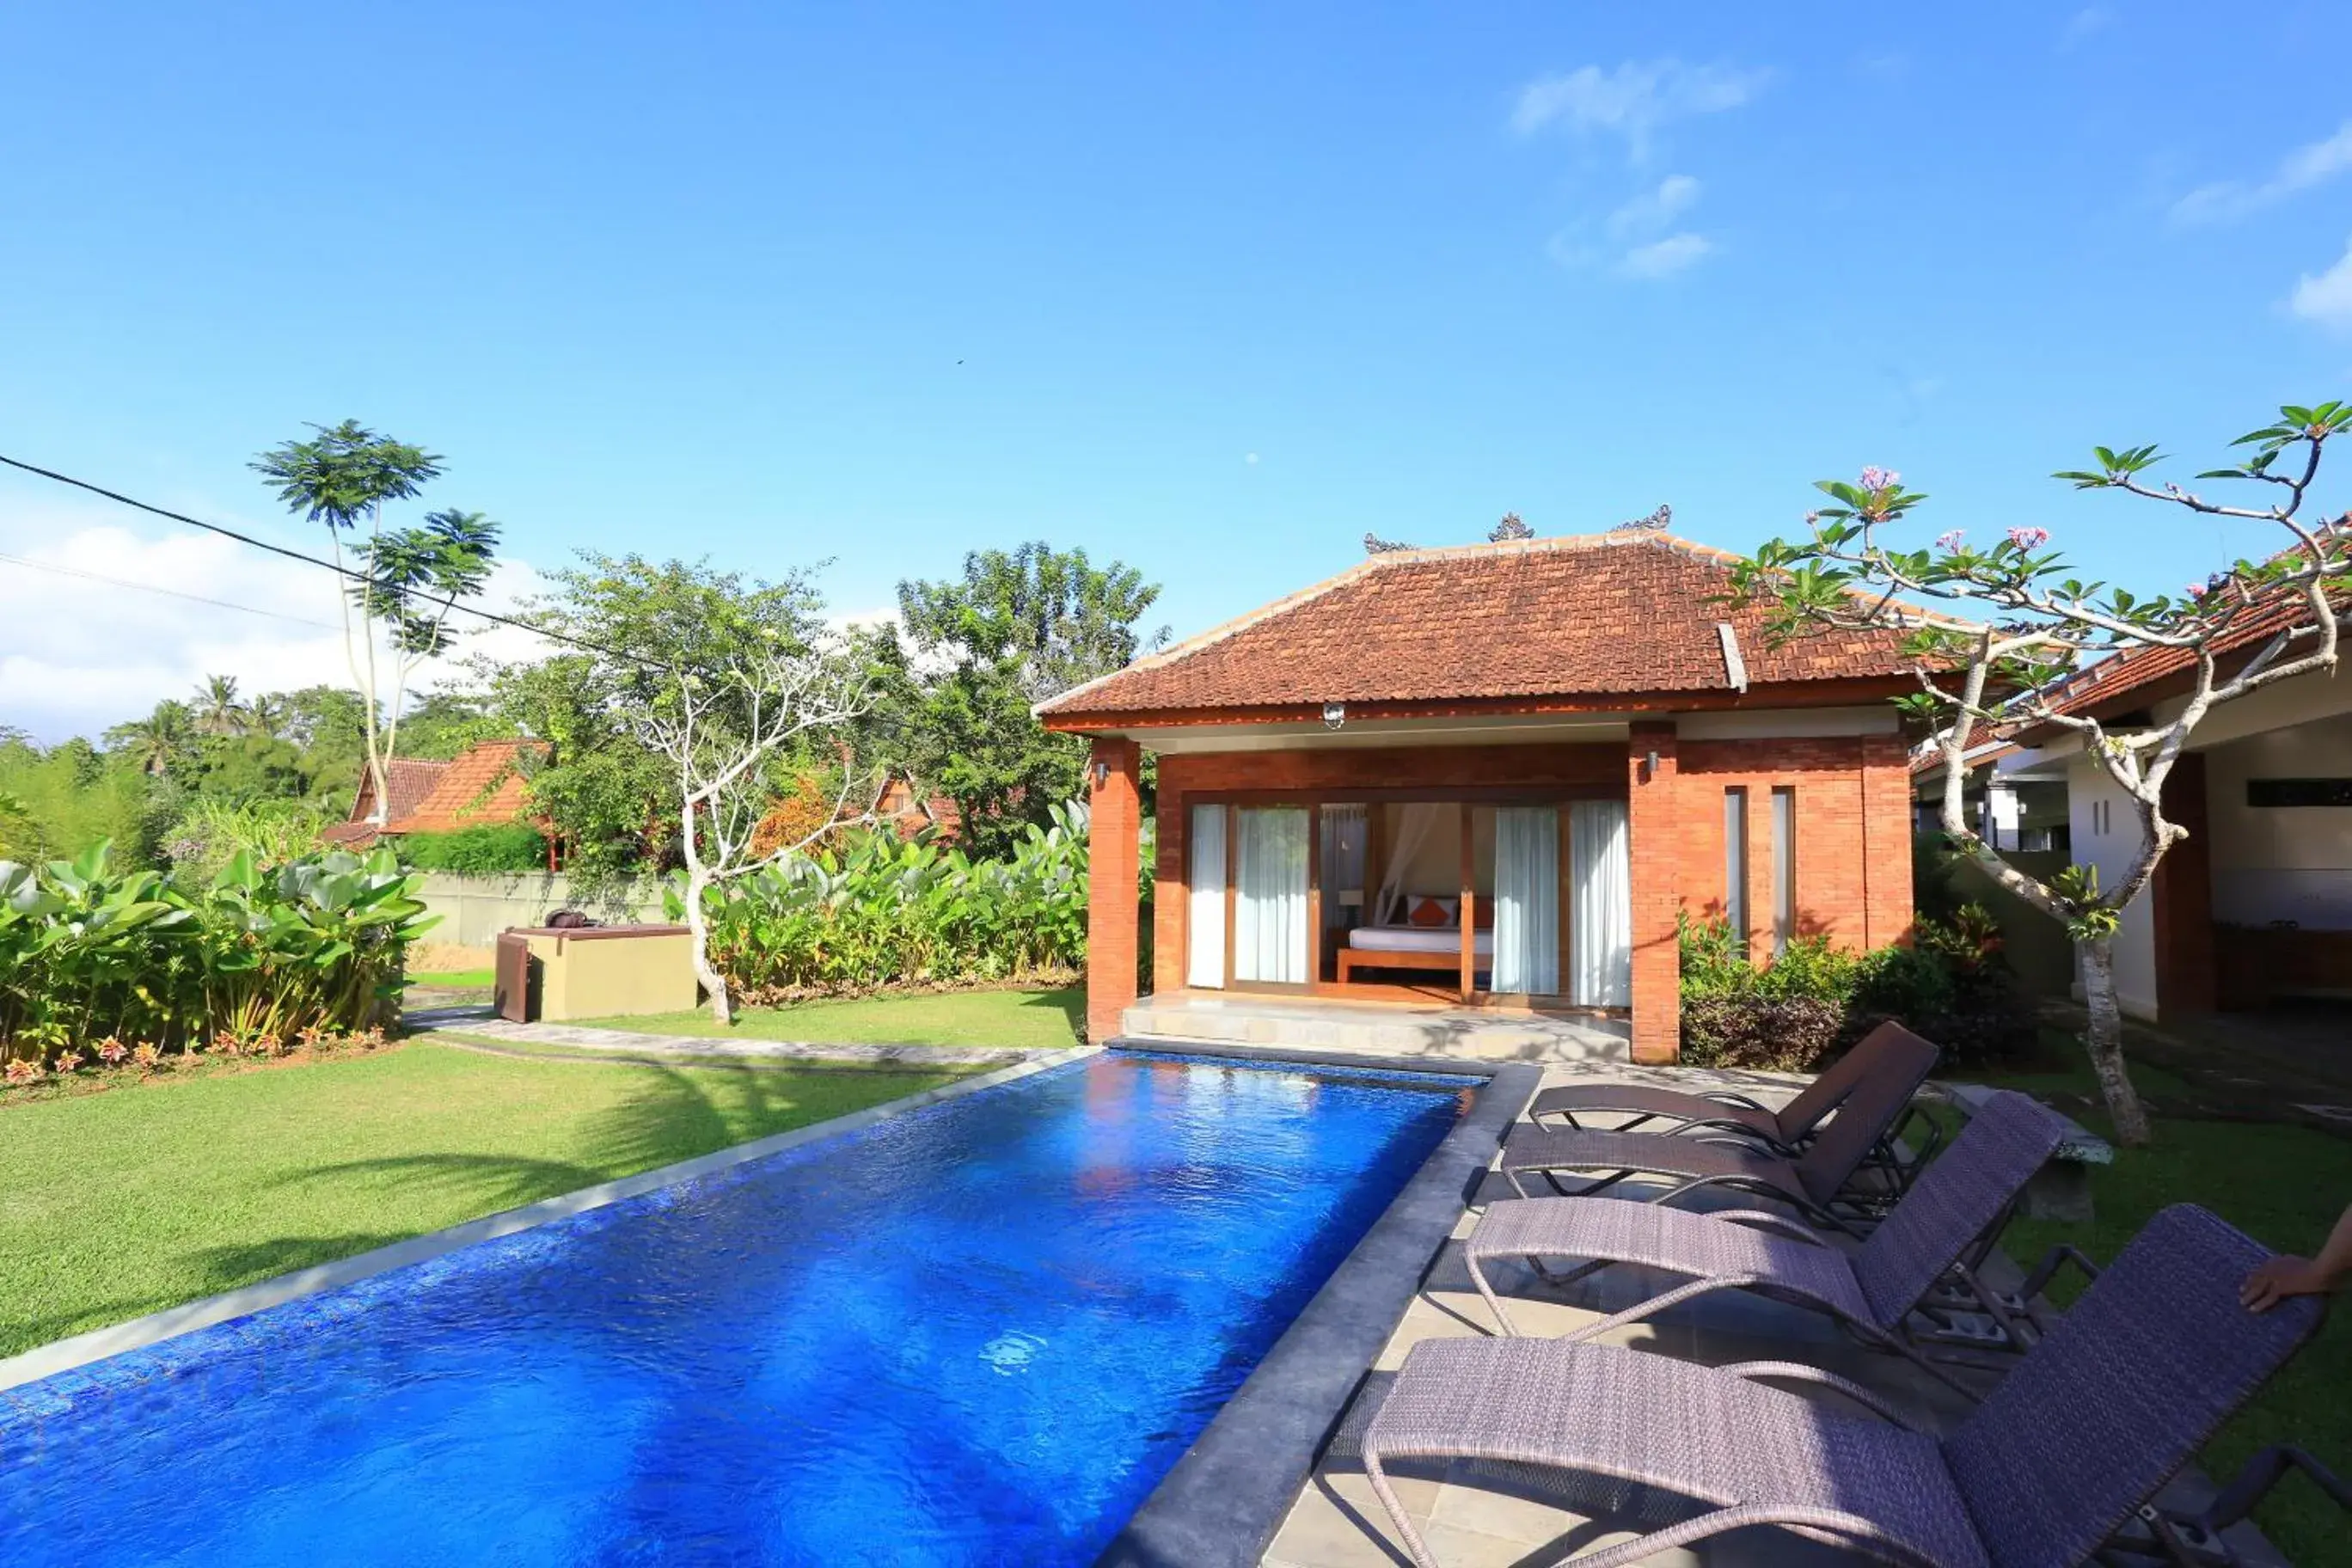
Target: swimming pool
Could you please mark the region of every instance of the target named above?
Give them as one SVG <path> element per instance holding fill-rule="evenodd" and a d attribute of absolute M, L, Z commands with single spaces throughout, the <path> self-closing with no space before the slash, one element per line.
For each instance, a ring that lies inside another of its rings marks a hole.
<path fill-rule="evenodd" d="M 1108 1542 L 1455 1122 L 1475 1081 L 1106 1053 L 60 1374 L 0 1395 L 0 1563 L 1087 1563 Z"/>

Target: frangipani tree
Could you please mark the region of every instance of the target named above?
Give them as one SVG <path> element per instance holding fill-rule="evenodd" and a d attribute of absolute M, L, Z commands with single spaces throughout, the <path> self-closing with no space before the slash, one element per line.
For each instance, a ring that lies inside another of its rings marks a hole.
<path fill-rule="evenodd" d="M 550 574 L 555 591 L 535 605 L 531 619 L 589 647 L 561 658 L 592 661 L 583 689 L 594 692 L 611 723 L 664 761 L 685 870 L 682 914 L 692 934 L 692 963 L 718 1023 L 731 1023 L 732 1003 L 725 978 L 709 957 L 709 899 L 728 884 L 805 848 L 819 837 L 852 824 L 871 825 L 880 779 L 844 766 L 841 794 L 820 826 L 802 838 L 753 847 L 754 833 L 798 756 L 831 748 L 870 703 L 866 662 L 824 623 L 822 601 L 803 574 L 768 584 L 693 563 L 583 555 L 583 566 Z"/>
<path fill-rule="evenodd" d="M 2314 407 L 2283 406 L 2276 421 L 2238 438 L 2247 460 L 2196 476 L 2239 486 L 2246 504 L 2224 504 L 2150 474 L 2162 459 L 2154 446 L 2095 449 L 2095 468 L 2056 474 L 2081 489 L 2112 490 L 2200 515 L 2266 525 L 2276 552 L 2245 559 L 2179 595 L 2149 596 L 2074 574 L 2042 527 L 2014 527 L 1986 544 L 1951 530 L 1923 548 L 1906 548 L 1894 536 L 1927 499 L 1885 469 L 1865 468 L 1857 482 L 1820 481 L 1833 504 L 1808 515 L 1809 540 L 1769 542 L 1734 573 L 1738 594 L 1772 606 L 1771 635 L 1786 639 L 1822 628 L 1895 628 L 1908 633 L 1920 689 L 1902 702 L 1930 724 L 1944 767 L 1939 821 L 1946 837 L 2000 886 L 2062 921 L 2081 947 L 2090 1059 L 2121 1142 L 2146 1143 L 2151 1129 L 2126 1070 L 2111 946 L 2122 910 L 2147 886 L 2162 857 L 2189 833 L 2164 815 L 2163 787 L 2198 726 L 2217 705 L 2337 663 L 2340 608 L 2352 586 L 2352 512 L 2331 520 L 2304 516 L 2328 442 L 2352 426 L 2352 405 L 2335 401 Z M 2044 880 L 2010 865 L 1971 826 L 1963 806 L 1969 752 L 1991 738 L 2049 730 L 2066 731 L 2133 805 L 2142 840 L 2126 873 L 2103 888 L 2094 867 L 2076 864 Z M 2072 704 L 2074 678 L 2095 658 L 2153 649 L 2177 650 L 2187 672 L 2185 700 L 2163 721 L 2107 723 Z"/>

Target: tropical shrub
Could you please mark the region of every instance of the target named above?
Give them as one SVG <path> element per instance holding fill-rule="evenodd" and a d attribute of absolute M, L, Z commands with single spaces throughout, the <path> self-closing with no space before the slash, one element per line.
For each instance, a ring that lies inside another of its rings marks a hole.
<path fill-rule="evenodd" d="M 859 833 L 812 853 L 798 854 L 713 889 L 709 906 L 711 960 L 743 999 L 758 1002 L 908 984 L 1028 980 L 1067 976 L 1085 963 L 1088 860 L 1084 806 L 1056 805 L 1048 827 L 1028 826 L 1006 859 L 973 860 L 959 849 L 885 831 Z M 677 891 L 667 897 L 673 919 L 684 913 Z"/>
<path fill-rule="evenodd" d="M 1973 905 L 1961 907 L 1948 921 L 1920 920 L 1910 942 L 1859 952 L 1835 947 L 1821 935 L 1794 938 L 1773 962 L 1759 969 L 1748 961 L 1726 921 L 1680 921 L 1682 1058 L 1686 1065 L 1780 1070 L 1815 1070 L 1876 1025 L 1891 1017 L 1943 1046 L 1947 1067 L 1994 1063 L 2030 1050 L 2036 1036 L 2033 1010 L 2000 956 L 1999 934 L 1988 912 Z"/>
<path fill-rule="evenodd" d="M 242 850 L 199 892 L 173 886 L 151 870 L 113 871 L 110 845 L 101 841 L 75 859 L 34 867 L 0 860 L 0 1054 L 41 1066 L 67 1053 L 106 1052 L 134 1041 L 133 1053 L 200 1049 L 218 1042 L 239 1051 L 313 1031 L 358 1032 L 395 1016 L 404 946 L 433 923 L 388 849 L 363 858 L 341 851 L 314 855 L 264 871 Z"/>
<path fill-rule="evenodd" d="M 403 858 L 415 868 L 467 874 L 498 874 L 546 870 L 550 856 L 545 837 L 530 825 L 516 823 L 477 826 L 446 832 L 407 834 L 399 838 L 398 848 Z"/>
<path fill-rule="evenodd" d="M 262 798 L 240 801 L 204 794 L 194 797 L 164 835 L 163 849 L 170 861 L 173 878 L 181 887 L 208 888 L 240 851 L 249 855 L 257 864 L 275 865 L 298 859 L 313 848 L 326 815 L 307 802 L 288 798 Z"/>

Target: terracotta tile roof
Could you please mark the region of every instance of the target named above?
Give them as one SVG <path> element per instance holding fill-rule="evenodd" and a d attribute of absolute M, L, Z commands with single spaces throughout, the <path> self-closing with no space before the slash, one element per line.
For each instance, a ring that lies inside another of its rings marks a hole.
<path fill-rule="evenodd" d="M 1039 705 L 1047 721 L 1153 712 L 1319 704 L 1581 698 L 1734 691 L 1718 623 L 1731 625 L 1749 684 L 1895 677 L 1907 670 L 1897 633 L 1822 633 L 1773 647 L 1764 635 L 1765 611 L 1710 602 L 1726 591 L 1735 556 L 1660 533 L 1632 531 L 1379 553 L 1334 578 Z"/>
<path fill-rule="evenodd" d="M 478 742 L 452 762 L 443 764 L 431 788 L 408 815 L 395 816 L 386 824 L 386 831 L 394 833 L 439 832 L 463 827 L 528 820 L 529 814 L 526 782 L 514 763 L 518 751 L 529 750 L 544 755 L 549 748 L 544 741 L 518 739 Z"/>
<path fill-rule="evenodd" d="M 416 811 L 451 764 L 445 761 L 394 758 L 387 766 L 391 799 L 386 821 L 396 822 Z M 372 820 L 375 792 L 373 773 L 363 765 L 352 810 L 345 820 L 323 829 L 319 837 L 326 842 L 364 847 L 375 838 L 378 829 Z"/>

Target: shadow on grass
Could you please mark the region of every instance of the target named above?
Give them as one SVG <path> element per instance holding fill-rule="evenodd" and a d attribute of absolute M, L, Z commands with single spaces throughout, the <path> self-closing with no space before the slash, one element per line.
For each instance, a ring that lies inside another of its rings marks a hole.
<path fill-rule="evenodd" d="M 1082 988 L 1071 987 L 1034 993 L 1024 996 L 1021 1006 L 1049 1008 L 1061 1012 L 1074 1039 L 1083 1038 L 1086 1009 L 1085 994 Z"/>

